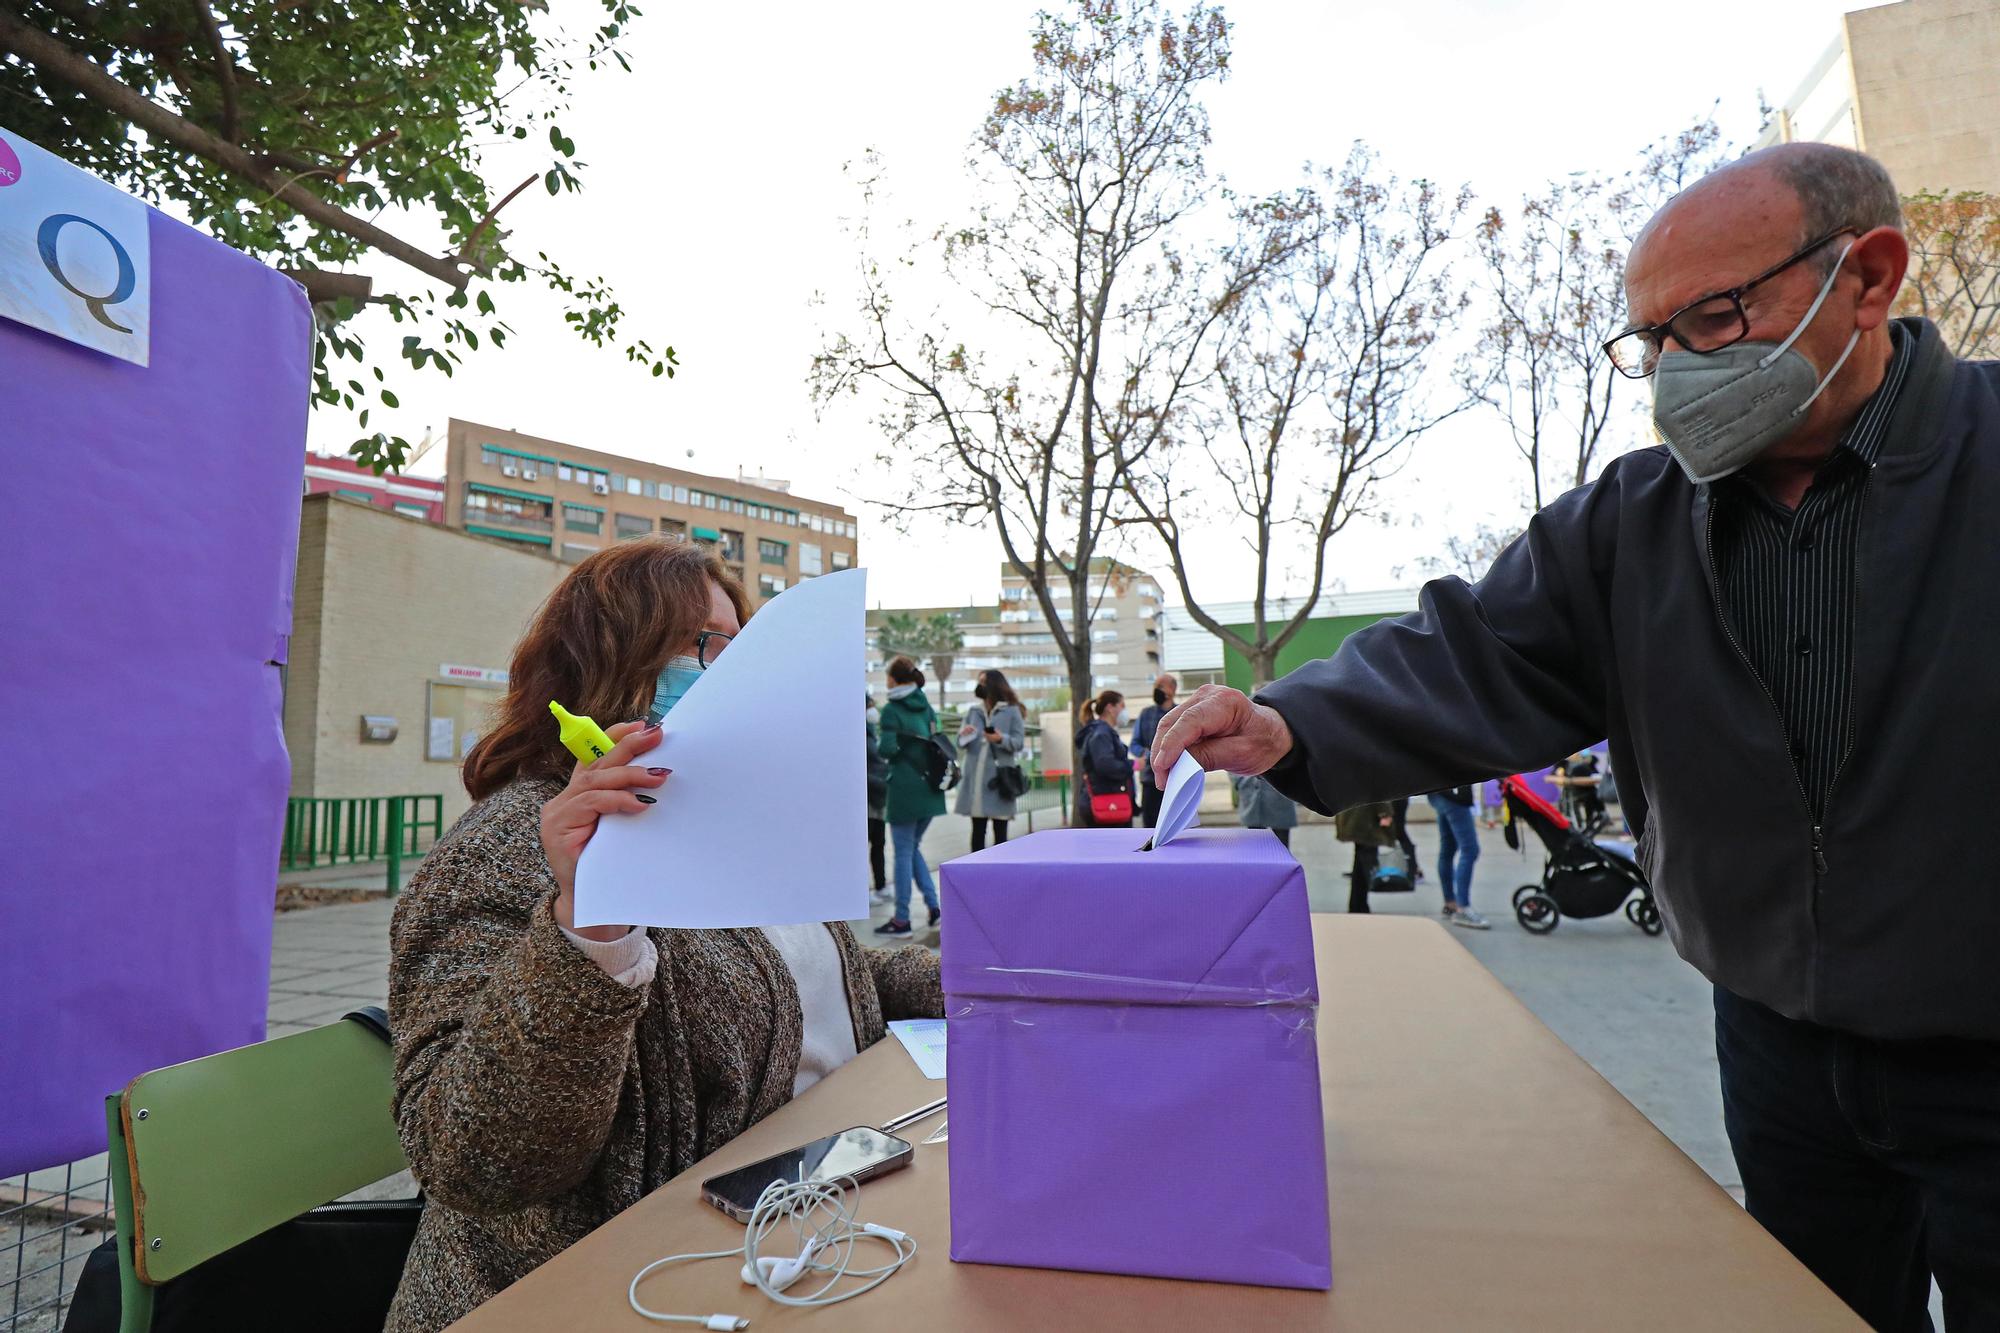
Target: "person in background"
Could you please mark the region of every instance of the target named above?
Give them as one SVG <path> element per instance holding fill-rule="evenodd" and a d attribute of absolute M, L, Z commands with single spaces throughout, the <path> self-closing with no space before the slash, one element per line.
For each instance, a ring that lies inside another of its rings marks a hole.
<path fill-rule="evenodd" d="M 886 826 L 883 809 L 887 794 L 889 766 L 880 754 L 880 712 L 871 696 L 866 696 L 867 780 L 867 796 L 870 864 L 872 892 L 879 895 L 888 891 L 885 863 Z"/>
<path fill-rule="evenodd" d="M 1407 815 L 1410 798 L 1404 797 L 1391 802 L 1394 840 L 1404 853 L 1410 868 L 1412 882 L 1421 882 L 1424 876 L 1414 844 L 1407 827 Z"/>
<path fill-rule="evenodd" d="M 1018 770 L 1019 755 L 1026 742 L 1025 717 L 1018 698 L 999 669 L 980 671 L 974 688 L 976 703 L 968 710 L 958 735 L 963 758 L 955 812 L 971 818 L 971 850 L 978 851 L 986 846 L 987 822 L 991 820 L 995 845 L 1006 842 L 1009 822 L 1016 814 L 1016 797 L 1001 789 L 999 774 L 1002 769 Z"/>
<path fill-rule="evenodd" d="M 1164 672 L 1153 682 L 1152 704 L 1141 711 L 1136 722 L 1129 750 L 1132 757 L 1140 766 L 1141 821 L 1146 828 L 1157 827 L 1164 790 L 1155 779 L 1150 764 L 1145 762 L 1161 721 L 1174 705 L 1178 687 L 1177 678 Z"/>
<path fill-rule="evenodd" d="M 888 701 L 881 714 L 879 753 L 891 763 L 884 813 L 893 849 L 895 903 L 893 917 L 874 931 L 884 937 L 909 936 L 913 930 L 910 914 L 913 878 L 927 905 L 930 925 L 936 926 L 941 914 L 936 886 L 921 851 L 921 841 L 933 818 L 945 813 L 944 795 L 930 785 L 925 752 L 937 730 L 936 714 L 923 692 L 925 678 L 911 658 L 899 655 L 888 664 Z"/>
<path fill-rule="evenodd" d="M 1470 886 L 1480 850 L 1474 812 L 1474 792 L 1470 786 L 1460 786 L 1431 794 L 1428 799 L 1437 817 L 1440 838 L 1439 881 L 1444 898 L 1443 914 L 1452 924 L 1472 929 L 1488 929 L 1491 923 L 1469 907 Z"/>
<path fill-rule="evenodd" d="M 1129 798 L 1133 791 L 1134 775 L 1129 752 L 1117 732 L 1124 710 L 1124 697 L 1116 691 L 1105 690 L 1095 699 L 1084 704 L 1084 724 L 1075 737 L 1076 768 L 1084 788 L 1082 805 L 1083 827 L 1130 827 L 1130 815 L 1122 821 L 1101 821 L 1091 809 L 1091 797 L 1100 797 L 1122 792 Z"/>
<path fill-rule="evenodd" d="M 748 612 L 742 589 L 718 558 L 694 545 L 649 537 L 621 543 L 579 561 L 549 596 L 516 649 L 499 714 L 466 759 L 462 779 L 475 803 L 431 850 L 394 907 L 388 970 L 395 1117 L 409 1166 L 427 1199 L 386 1325 L 388 1333 L 435 1333 L 753 1126 L 884 1035 L 886 1020 L 943 1015 L 937 958 L 927 950 L 865 950 L 840 921 L 733 930 L 575 926 L 575 864 L 602 821 L 644 812 L 674 777 L 648 755 L 663 735 L 658 723 L 613 722 L 611 752 L 584 766 L 564 750 L 547 707 L 552 697 L 601 720 L 663 713 L 722 652 Z M 699 864 L 662 864 L 662 893 L 705 872 Z M 830 863 L 824 873 L 839 880 L 853 868 Z"/>
<path fill-rule="evenodd" d="M 1377 802 L 1347 809 L 1336 815 L 1336 837 L 1341 841 L 1351 843 L 1354 849 L 1348 910 L 1350 914 L 1368 914 L 1371 910 L 1368 899 L 1369 890 L 1378 862 L 1378 848 L 1395 843 L 1393 810 L 1388 802 Z"/>
<path fill-rule="evenodd" d="M 1282 844 L 1289 849 L 1291 834 L 1298 822 L 1296 804 L 1260 777 L 1245 775 L 1231 775 L 1231 782 L 1237 795 L 1239 824 L 1246 828 L 1272 830 Z"/>
<path fill-rule="evenodd" d="M 1595 833 L 1604 823 L 1606 812 L 1599 790 L 1601 778 L 1599 757 L 1594 751 L 1580 750 L 1554 769 L 1547 779 L 1561 790 L 1566 814 L 1586 837 Z"/>
<path fill-rule="evenodd" d="M 1488 781 L 1476 785 L 1479 800 L 1481 824 L 1490 829 L 1499 827 L 1504 806 L 1504 801 L 1498 781 Z"/>

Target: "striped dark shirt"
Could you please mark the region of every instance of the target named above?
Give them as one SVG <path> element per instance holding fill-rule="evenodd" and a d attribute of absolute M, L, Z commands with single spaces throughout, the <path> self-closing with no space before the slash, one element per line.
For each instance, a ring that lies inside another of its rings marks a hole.
<path fill-rule="evenodd" d="M 1731 477 L 1715 487 L 1714 556 L 1729 624 L 1754 670 L 1770 694 L 1788 732 L 1798 777 L 1815 821 L 1819 820 L 1847 748 L 1850 724 L 1854 557 L 1866 487 L 1893 405 L 1906 376 L 1916 340 L 1892 325 L 1893 353 L 1882 385 L 1863 407 L 1838 448 L 1818 472 L 1796 510 L 1787 510 L 1746 477 Z"/>

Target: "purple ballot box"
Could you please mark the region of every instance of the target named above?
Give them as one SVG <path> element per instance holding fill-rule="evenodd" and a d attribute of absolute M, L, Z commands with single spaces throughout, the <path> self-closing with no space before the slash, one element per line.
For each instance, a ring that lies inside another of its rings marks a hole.
<path fill-rule="evenodd" d="M 1033 834 L 943 865 L 942 973 L 946 1000 L 950 1112 L 951 1258 L 962 1261 L 1320 1289 L 1331 1285 L 1323 1124 L 1315 1036 L 1317 993 L 1305 878 L 1295 859 L 1265 830 L 1195 830 L 1156 850 L 1143 850 L 1147 829 L 1063 829 Z"/>

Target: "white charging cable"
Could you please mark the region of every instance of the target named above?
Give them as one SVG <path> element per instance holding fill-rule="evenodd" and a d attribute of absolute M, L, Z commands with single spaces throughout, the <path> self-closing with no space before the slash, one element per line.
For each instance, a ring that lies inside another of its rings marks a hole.
<path fill-rule="evenodd" d="M 643 1280 L 667 1265 L 708 1259 L 741 1258 L 741 1279 L 779 1304 L 813 1309 L 852 1299 L 878 1287 L 916 1256 L 917 1241 L 902 1231 L 856 1220 L 854 1212 L 859 1186 L 850 1176 L 830 1181 L 774 1182 L 764 1190 L 747 1223 L 741 1249 L 674 1255 L 654 1261 L 638 1271 L 628 1288 L 628 1302 L 635 1313 L 656 1322 L 694 1325 L 723 1333 L 738 1333 L 749 1326 L 749 1319 L 728 1314 L 680 1315 L 657 1312 L 641 1304 L 636 1293 Z M 872 1237 L 893 1249 L 895 1258 L 875 1268 L 855 1268 L 854 1243 Z M 787 1223 L 797 1244 L 796 1252 L 786 1257 L 759 1253 L 774 1230 Z M 825 1278 L 809 1295 L 792 1295 L 788 1290 L 809 1274 Z M 861 1285 L 837 1292 L 833 1290 L 845 1278 L 867 1278 Z"/>

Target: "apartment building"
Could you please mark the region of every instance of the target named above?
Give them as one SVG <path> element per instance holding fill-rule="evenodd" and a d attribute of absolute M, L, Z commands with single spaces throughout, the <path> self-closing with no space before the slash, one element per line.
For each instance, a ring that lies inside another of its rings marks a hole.
<path fill-rule="evenodd" d="M 1053 634 L 1027 582 L 1002 564 L 997 602 L 959 607 L 878 609 L 868 613 L 867 689 L 879 699 L 888 686 L 883 668 L 892 645 L 882 637 L 882 625 L 891 616 L 908 615 L 923 621 L 939 615 L 952 619 L 964 642 L 953 655 L 951 675 L 944 681 L 929 680 L 926 692 L 940 709 L 956 710 L 968 703 L 978 671 L 994 667 L 1003 671 L 1032 716 L 1048 711 L 1069 685 L 1068 671 Z M 1150 698 L 1151 682 L 1160 670 L 1160 585 L 1144 572 L 1111 559 L 1094 560 L 1088 592 L 1094 690 L 1114 689 L 1140 704 Z M 1052 590 L 1057 610 L 1067 629 L 1070 591 L 1067 587 Z M 926 661 L 926 674 L 936 674 Z"/>
<path fill-rule="evenodd" d="M 756 605 L 801 579 L 858 566 L 856 518 L 839 506 L 792 495 L 786 482 L 760 478 L 718 478 L 453 418 L 447 430 L 445 525 L 482 537 L 536 548 L 571 563 L 616 541 L 658 533 L 714 547 L 742 582 Z"/>
<path fill-rule="evenodd" d="M 434 523 L 443 523 L 445 485 L 442 479 L 389 474 L 379 476 L 349 456 L 308 453 L 304 473 L 304 495 L 332 493 L 396 513 Z"/>
<path fill-rule="evenodd" d="M 1773 110 L 1756 147 L 1800 140 L 1826 142 L 1860 149 L 1880 159 L 1903 192 L 1976 190 L 2000 194 L 2000 13 L 1994 0 L 1902 0 L 1845 13 L 1838 33 L 1793 92 Z"/>

